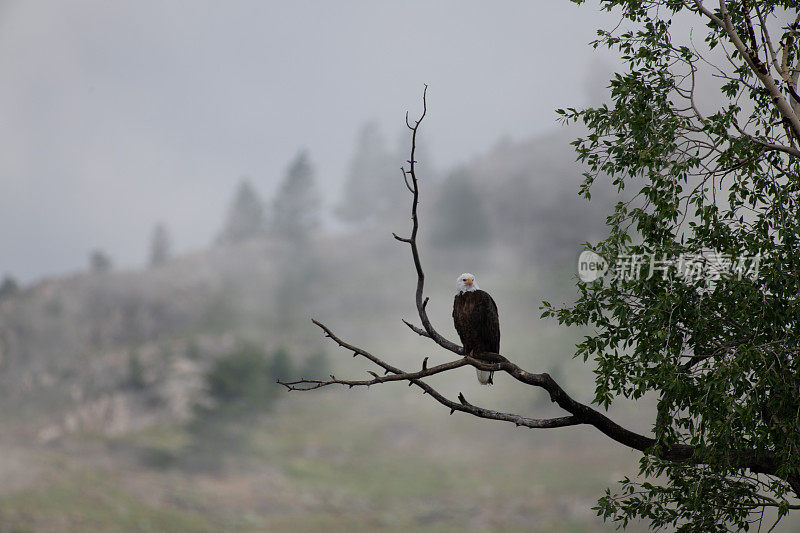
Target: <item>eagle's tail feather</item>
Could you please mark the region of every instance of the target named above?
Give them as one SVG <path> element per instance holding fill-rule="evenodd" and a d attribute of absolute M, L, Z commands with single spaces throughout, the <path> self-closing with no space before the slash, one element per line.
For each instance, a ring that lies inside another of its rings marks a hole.
<path fill-rule="evenodd" d="M 487 371 L 476 369 L 478 381 L 482 384 L 489 385 L 493 384 L 493 371 Z"/>

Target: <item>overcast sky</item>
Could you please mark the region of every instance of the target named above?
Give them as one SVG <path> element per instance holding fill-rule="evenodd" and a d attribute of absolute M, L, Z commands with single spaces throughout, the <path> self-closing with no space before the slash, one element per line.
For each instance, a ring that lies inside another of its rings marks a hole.
<path fill-rule="evenodd" d="M 239 177 L 249 175 L 265 198 L 271 196 L 291 157 L 301 148 L 309 149 L 328 205 L 336 201 L 358 129 L 366 120 L 377 119 L 387 137 L 396 143 L 406 108 L 417 113 L 424 82 L 429 84 L 429 116 L 422 135 L 437 168 L 445 168 L 489 150 L 500 138 L 523 139 L 555 127 L 554 108 L 585 104 L 586 75 L 601 58 L 588 45 L 603 20 L 593 3 L 579 8 L 566 0 L 484 1 L 219 1 L 138 1 L 3 2 L 0 6 L 0 151 L 0 274 L 9 273 L 25 281 L 85 268 L 89 249 L 102 247 L 124 268 L 143 264 L 154 223 L 165 220 L 179 252 L 203 247 L 214 237 Z"/>

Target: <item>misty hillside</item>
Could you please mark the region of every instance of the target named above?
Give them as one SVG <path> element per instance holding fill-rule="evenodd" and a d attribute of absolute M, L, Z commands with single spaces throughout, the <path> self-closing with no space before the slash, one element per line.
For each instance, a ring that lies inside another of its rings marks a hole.
<path fill-rule="evenodd" d="M 28 392 L 60 402 L 60 393 L 74 398 L 76 385 L 82 397 L 113 389 L 124 379 L 125 359 L 135 349 L 152 365 L 165 365 L 164 353 L 183 354 L 190 343 L 210 358 L 226 346 L 225 340 L 241 335 L 272 345 L 299 344 L 306 350 L 313 344 L 306 317 L 346 313 L 384 316 L 409 310 L 412 269 L 405 249 L 388 237 L 390 231 L 404 232 L 409 198 L 394 187 L 393 207 L 383 218 L 330 237 L 318 232 L 310 243 L 300 245 L 269 235 L 236 244 L 212 246 L 206 251 L 175 258 L 154 269 L 81 274 L 41 281 L 2 301 L 0 328 L 0 382 L 7 396 L 25 398 Z M 443 279 L 427 290 L 449 295 L 453 279 L 463 270 L 476 270 L 495 286 L 503 276 L 527 276 L 573 262 L 581 243 L 597 235 L 607 205 L 600 195 L 591 203 L 576 197 L 581 168 L 571 162 L 570 131 L 563 131 L 517 144 L 503 143 L 445 178 L 426 183 L 422 205 L 422 243 L 428 268 L 442 268 Z M 477 213 L 484 217 L 475 233 L 440 227 L 441 211 L 454 210 L 448 182 L 454 180 L 458 189 L 474 188 L 479 202 L 474 206 L 465 206 L 454 218 L 473 225 Z M 522 273 L 509 265 L 524 264 Z M 482 240 L 471 238 L 484 230 Z M 387 278 L 405 283 L 387 283 Z"/>
<path fill-rule="evenodd" d="M 343 2 L 30 2 L 0 1 L 1 116 L 0 237 L 0 533 L 573 533 L 625 531 L 800 531 L 800 300 L 800 11 L 794 3 L 615 2 L 545 1 Z"/>
<path fill-rule="evenodd" d="M 394 321 L 411 313 L 413 274 L 407 251 L 387 235 L 406 229 L 408 197 L 400 192 L 385 218 L 331 237 L 320 233 L 303 246 L 269 235 L 233 244 L 218 244 L 205 251 L 179 257 L 152 269 L 81 274 L 39 282 L 2 301 L 0 308 L 0 384 L 5 397 L 66 407 L 119 389 L 124 382 L 128 355 L 135 350 L 166 392 L 173 378 L 187 382 L 185 372 L 229 348 L 236 338 L 245 338 L 273 347 L 289 344 L 309 353 L 319 341 L 307 318 L 341 315 L 342 308 L 361 323 L 361 317 L 388 317 Z M 572 265 L 582 243 L 597 235 L 606 205 L 599 198 L 590 203 L 576 197 L 581 168 L 570 162 L 569 131 L 516 144 L 504 143 L 442 179 L 427 183 L 421 210 L 424 259 L 432 273 L 428 289 L 446 309 L 453 279 L 463 270 L 476 271 L 487 288 L 493 286 L 498 299 L 528 272 Z M 479 203 L 452 218 L 473 225 L 476 211 L 484 215 L 477 232 L 487 231 L 482 240 L 459 240 L 464 227 L 457 227 L 449 236 L 439 224 L 440 212 L 452 197 L 446 189 L 454 178 L 458 188 L 475 187 Z M 545 296 L 526 284 L 530 302 L 522 304 L 524 316 L 535 317 L 539 299 Z M 180 414 L 188 399 L 179 395 L 160 407 Z M 362 336 L 370 338 L 370 322 L 361 325 Z M 569 276 L 564 275 L 561 286 L 569 287 Z"/>
<path fill-rule="evenodd" d="M 597 240 L 605 234 L 604 221 L 610 209 L 619 198 L 606 182 L 600 179 L 593 189 L 591 202 L 578 195 L 585 169 L 575 159 L 575 152 L 571 142 L 585 133 L 577 127 L 563 127 L 548 135 L 539 136 L 519 143 L 501 142 L 485 155 L 467 165 L 467 173 L 476 184 L 486 200 L 485 210 L 489 215 L 496 239 L 517 249 L 525 263 L 548 269 L 574 262 L 583 243 Z"/>
<path fill-rule="evenodd" d="M 286 353 L 294 375 L 324 367 L 340 375 L 363 376 L 369 365 L 328 343 L 309 318 L 319 318 L 344 338 L 359 343 L 403 367 L 416 368 L 426 355 L 439 363 L 449 358 L 406 328 L 399 319 L 416 319 L 412 296 L 416 280 L 408 248 L 391 237 L 391 232 L 407 233 L 409 197 L 401 192 L 373 216 L 350 222 L 346 230 L 329 234 L 313 224 L 302 238 L 260 229 L 269 212 L 253 202 L 244 184 L 231 205 L 248 205 L 249 219 L 233 208 L 219 239 L 204 251 L 161 260 L 146 270 L 115 270 L 106 266 L 86 273 L 40 281 L 0 299 L 0 419 L 6 430 L 1 445 L 13 460 L 0 464 L 0 472 L 37 471 L 0 491 L 0 511 L 25 509 L 18 495 L 47 509 L 53 508 L 45 481 L 65 491 L 73 505 L 99 505 L 72 472 L 87 470 L 102 478 L 121 479 L 118 498 L 148 506 L 137 479 L 193 494 L 193 504 L 161 498 L 151 510 L 155 522 L 178 520 L 177 530 L 205 530 L 190 524 L 213 517 L 212 526 L 247 530 L 234 510 L 245 507 L 259 529 L 284 517 L 319 516 L 308 524 L 338 523 L 347 508 L 348 530 L 460 527 L 524 530 L 534 515 L 553 527 L 566 521 L 582 531 L 591 521 L 591 493 L 610 481 L 607 472 L 592 474 L 590 482 L 565 462 L 562 470 L 543 472 L 539 454 L 550 454 L 549 465 L 583 456 L 593 437 L 574 442 L 568 434 L 551 433 L 534 436 L 502 427 L 487 433 L 479 421 L 457 419 L 405 386 L 366 391 L 331 390 L 275 396 L 273 389 L 256 389 L 255 412 L 224 410 L 208 378 L 245 345 L 269 354 Z M 456 276 L 470 270 L 499 303 L 503 332 L 502 352 L 528 369 L 553 373 L 580 398 L 590 400 L 592 374 L 571 356 L 575 335 L 538 319 L 540 299 L 570 299 L 579 244 L 597 234 L 603 210 L 575 197 L 581 171 L 569 155 L 568 134 L 562 132 L 516 144 L 504 143 L 459 168 L 423 183 L 421 251 L 426 273 L 430 316 L 442 333 L 456 340 L 450 315 Z M 467 371 L 433 380 L 447 395 L 462 392 L 488 406 L 545 415 L 557 413 L 544 392 L 517 387 L 503 375 L 494 388 L 481 388 Z M 488 477 L 517 488 L 507 511 L 498 511 L 490 494 L 480 515 L 462 514 L 457 493 L 473 485 L 489 491 Z M 528 467 L 512 471 L 498 463 L 490 472 L 470 468 L 469 459 L 500 446 L 510 447 Z M 562 505 L 541 497 L 543 488 L 516 478 L 524 470 L 562 480 L 552 489 L 570 495 Z M 233 486 L 202 487 L 208 468 L 221 469 Z M 29 470 L 46 456 L 59 458 L 67 466 Z M 627 455 L 611 449 L 607 460 L 622 469 Z M 239 490 L 257 491 L 260 503 L 241 502 Z M 409 508 L 401 519 L 390 511 L 400 501 Z M 406 479 L 399 465 L 413 463 L 414 477 Z M 381 489 L 370 495 L 361 491 L 379 478 Z M 429 516 L 428 499 L 445 511 Z M 544 223 L 550 216 L 563 221 L 563 229 Z M 14 515 L 13 524 L 31 524 L 24 515 Z M 98 517 L 96 529 L 105 529 L 109 519 Z M 385 444 L 377 448 L 364 444 L 374 438 Z M 53 527 L 46 512 L 39 525 Z"/>

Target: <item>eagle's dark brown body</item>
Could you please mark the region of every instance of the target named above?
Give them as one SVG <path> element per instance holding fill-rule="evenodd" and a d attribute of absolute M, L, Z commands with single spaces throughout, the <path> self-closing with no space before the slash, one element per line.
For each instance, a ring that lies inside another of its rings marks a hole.
<path fill-rule="evenodd" d="M 487 292 L 480 290 L 474 290 L 457 294 L 454 299 L 453 314 L 454 324 L 462 343 L 465 354 L 479 354 L 483 352 L 499 353 L 500 334 L 498 310 L 494 300 Z M 489 375 L 487 383 L 491 383 L 491 375 Z"/>

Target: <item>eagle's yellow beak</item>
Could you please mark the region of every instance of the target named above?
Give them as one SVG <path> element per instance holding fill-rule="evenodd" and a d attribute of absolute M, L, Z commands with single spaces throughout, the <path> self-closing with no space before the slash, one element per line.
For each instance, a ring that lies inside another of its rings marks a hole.
<path fill-rule="evenodd" d="M 465 283 L 466 285 L 471 286 L 473 285 L 473 279 L 469 278 L 465 281 Z"/>

